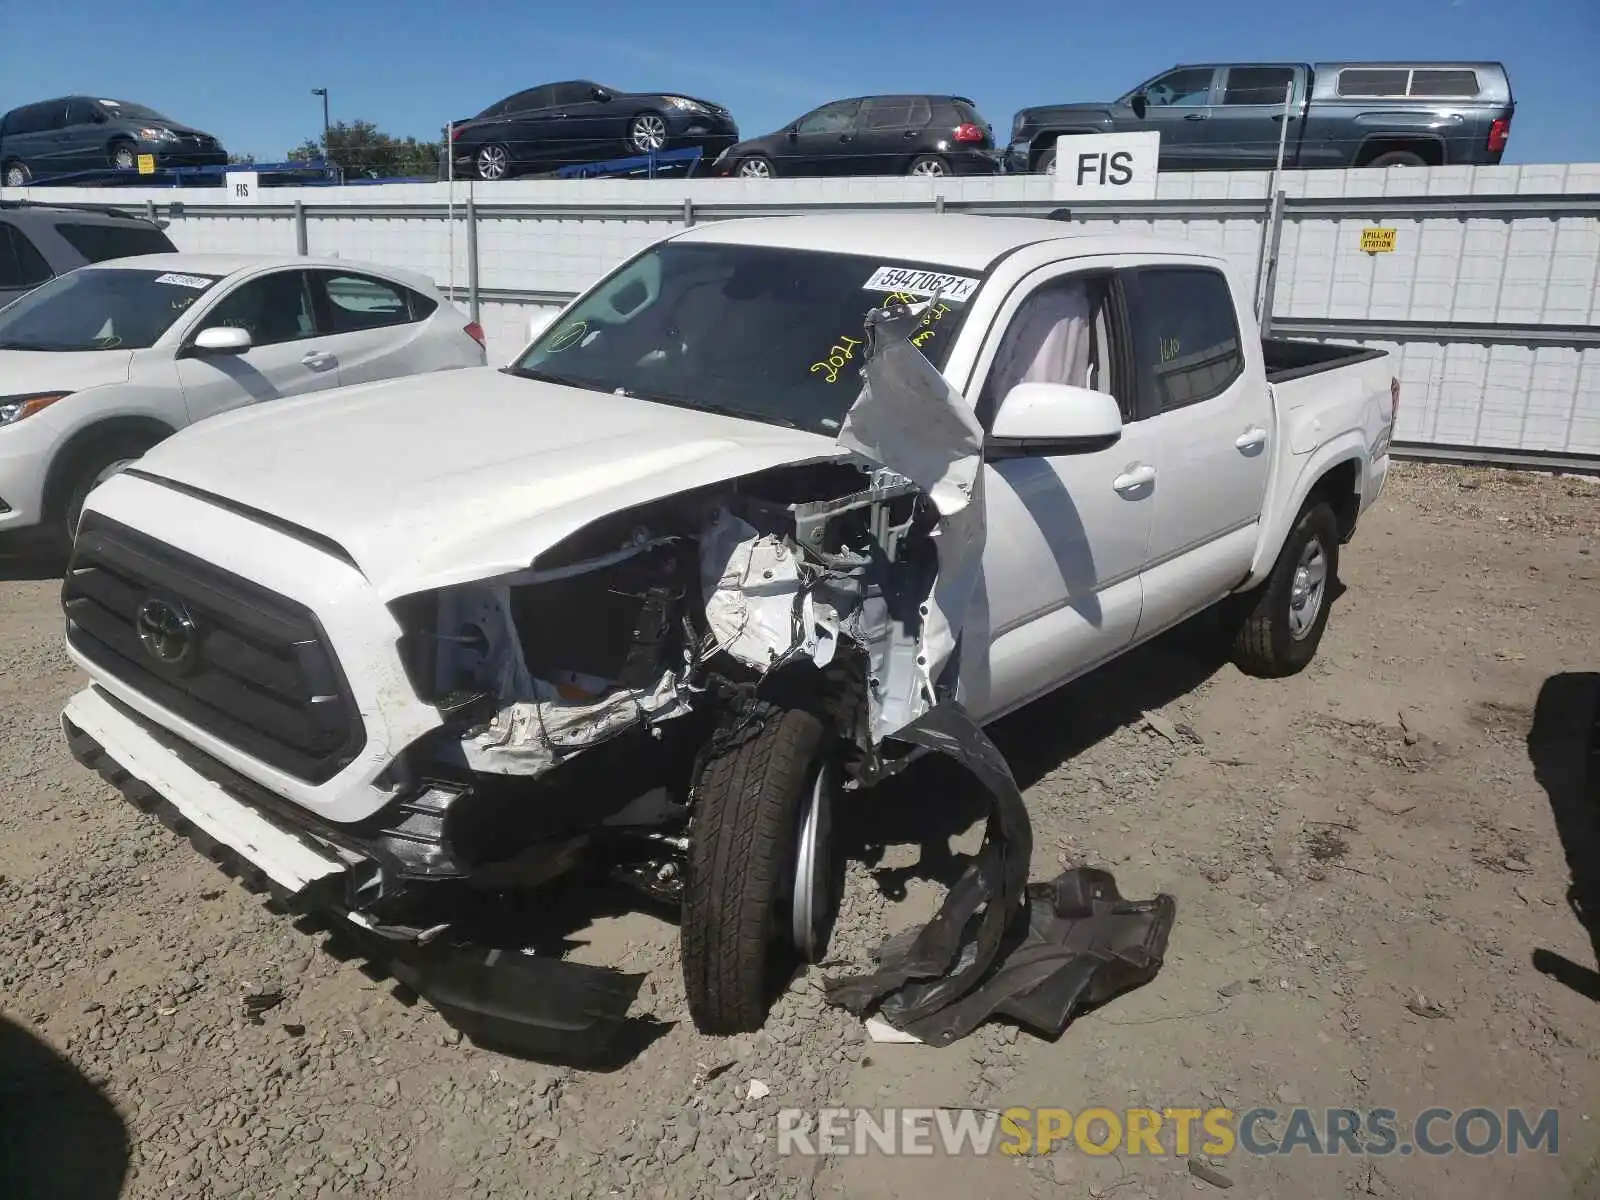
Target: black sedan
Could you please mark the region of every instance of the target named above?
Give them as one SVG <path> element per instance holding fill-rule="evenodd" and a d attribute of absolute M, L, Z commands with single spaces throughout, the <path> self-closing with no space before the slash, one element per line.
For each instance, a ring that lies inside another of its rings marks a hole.
<path fill-rule="evenodd" d="M 555 170 L 567 166 L 699 146 L 709 157 L 738 141 L 738 129 L 728 109 L 714 103 L 675 93 L 629 93 L 588 81 L 570 81 L 529 88 L 493 104 L 474 117 L 453 123 L 449 132 L 457 174 L 487 180 L 506 179 L 518 174 Z"/>
<path fill-rule="evenodd" d="M 714 174 L 759 178 L 815 176 L 905 175 L 927 176 L 993 174 L 1001 170 L 990 126 L 967 98 L 949 95 L 920 94 L 867 96 L 832 102 L 804 115 L 780 131 L 731 146 L 714 164 Z"/>

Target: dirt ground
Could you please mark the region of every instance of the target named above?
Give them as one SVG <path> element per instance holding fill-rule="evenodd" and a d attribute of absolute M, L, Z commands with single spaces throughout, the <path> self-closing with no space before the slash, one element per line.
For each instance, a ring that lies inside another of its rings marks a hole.
<path fill-rule="evenodd" d="M 1318 660 L 1298 678 L 1251 680 L 1221 661 L 1203 620 L 1005 721 L 993 731 L 1026 791 L 1035 826 L 1035 879 L 1081 861 L 1112 868 L 1126 896 L 1174 895 L 1179 917 L 1157 979 L 1078 1020 L 1054 1043 L 993 1024 L 947 1049 L 870 1043 L 858 1021 L 821 1003 L 816 971 L 796 979 L 759 1036 L 701 1039 L 686 1019 L 672 926 L 655 916 L 604 908 L 572 939 L 574 956 L 643 972 L 637 1043 L 612 1071 L 553 1067 L 475 1048 L 428 1007 L 267 908 L 69 759 L 56 724 L 63 700 L 82 683 L 62 651 L 57 582 L 22 563 L 0 561 L 0 1195 L 11 1197 L 629 1196 L 1076 1197 L 1165 1200 L 1221 1189 L 1254 1200 L 1360 1197 L 1600 1197 L 1600 916 L 1587 934 L 1568 895 L 1575 884 L 1600 897 L 1600 816 L 1577 792 L 1578 714 L 1600 681 L 1600 489 L 1595 480 L 1404 465 L 1342 559 L 1344 586 Z M 1011 1106 L 1394 1109 L 1403 1123 L 1429 1107 L 1560 1110 L 1557 1154 L 1212 1157 L 1082 1152 L 955 1158 L 778 1156 L 777 1110 L 849 1104 L 1001 1110 Z M 972 799 L 960 778 L 930 763 L 895 783 L 851 833 L 856 851 L 836 953 L 857 961 L 888 932 L 927 919 L 974 839 Z"/>

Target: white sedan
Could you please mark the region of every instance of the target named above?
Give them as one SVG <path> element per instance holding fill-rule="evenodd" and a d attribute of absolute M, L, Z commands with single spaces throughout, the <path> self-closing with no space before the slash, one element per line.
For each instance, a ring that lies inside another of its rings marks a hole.
<path fill-rule="evenodd" d="M 483 332 L 421 275 L 346 260 L 178 253 L 113 260 L 70 272 L 0 309 L 0 534 L 23 530 L 42 532 L 60 548 L 70 545 L 84 498 L 95 485 L 183 426 L 243 405 L 370 381 L 487 364 Z"/>

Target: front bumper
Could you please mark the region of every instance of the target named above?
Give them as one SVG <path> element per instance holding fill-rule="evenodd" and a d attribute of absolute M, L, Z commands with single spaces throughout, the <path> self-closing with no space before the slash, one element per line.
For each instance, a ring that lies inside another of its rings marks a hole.
<path fill-rule="evenodd" d="M 232 796 L 218 783 L 208 778 L 93 685 L 72 696 L 62 714 L 63 731 L 73 756 L 120 790 L 124 797 L 142 811 L 153 813 L 168 827 L 185 836 L 206 856 L 222 864 L 254 890 L 269 892 L 290 906 L 304 909 L 330 902 L 343 891 L 350 868 L 357 860 L 275 822 Z"/>

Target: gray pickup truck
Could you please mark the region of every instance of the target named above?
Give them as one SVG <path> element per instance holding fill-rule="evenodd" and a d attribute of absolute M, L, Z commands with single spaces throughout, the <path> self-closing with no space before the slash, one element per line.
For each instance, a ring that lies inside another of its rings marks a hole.
<path fill-rule="evenodd" d="M 1314 65 L 1273 63 L 1180 65 L 1144 82 L 1112 103 L 1046 105 L 1018 111 L 1005 159 L 1008 172 L 1053 171 L 1057 139 L 1060 135 L 1160 131 L 1160 170 L 1241 170 L 1274 168 L 1285 120 L 1290 122 L 1284 147 L 1284 167 L 1301 169 L 1499 163 L 1505 150 L 1515 105 L 1505 68 L 1500 63 L 1372 63 L 1334 62 Z"/>

